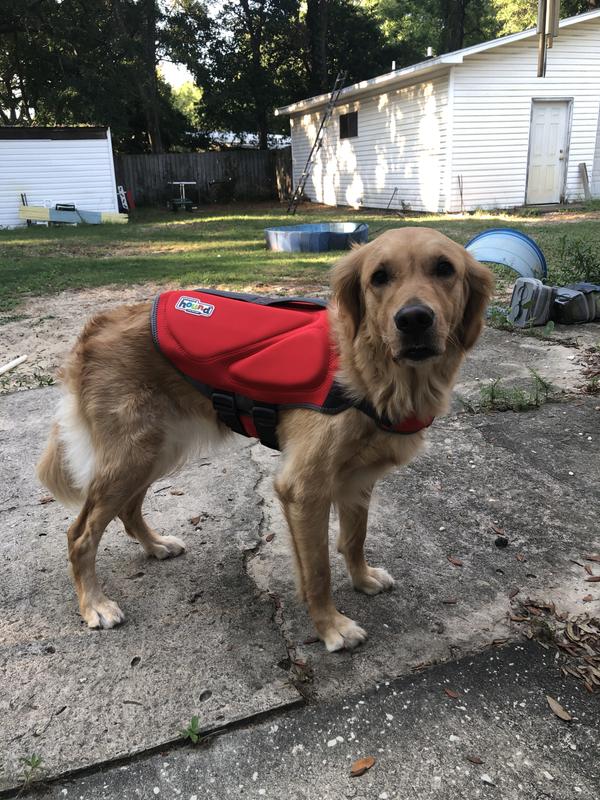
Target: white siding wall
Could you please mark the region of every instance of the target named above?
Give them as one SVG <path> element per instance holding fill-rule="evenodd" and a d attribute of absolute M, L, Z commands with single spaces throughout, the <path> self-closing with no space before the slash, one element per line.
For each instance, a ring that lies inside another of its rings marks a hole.
<path fill-rule="evenodd" d="M 26 192 L 29 204 L 46 204 L 53 205 L 59 202 L 73 202 L 82 210 L 118 211 L 110 134 L 108 138 L 55 140 L 47 139 L 0 139 L 0 227 L 13 227 L 24 224 L 19 218 L 20 194 Z"/>
<path fill-rule="evenodd" d="M 464 63 L 453 67 L 453 131 L 452 136 L 451 211 L 461 210 L 457 177 L 462 174 L 465 209 L 515 206 L 523 204 L 525 199 L 530 119 L 532 98 L 573 98 L 571 135 L 565 199 L 572 201 L 584 197 L 577 164 L 586 162 L 589 174 L 600 178 L 599 148 L 595 147 L 600 97 L 600 19 L 563 28 L 548 55 L 547 76 L 536 79 L 537 46 L 535 37 L 464 58 Z"/>
<path fill-rule="evenodd" d="M 312 200 L 330 205 L 378 207 L 386 208 L 394 189 L 398 188 L 391 208 L 400 208 L 402 200 L 415 210 L 441 211 L 445 205 L 446 116 L 448 97 L 448 74 L 418 84 L 357 101 L 336 108 L 324 136 L 323 145 L 315 160 L 305 192 Z M 315 112 L 295 116 L 291 120 L 294 184 L 298 181 L 315 138 L 323 111 L 319 109 Z M 358 111 L 358 137 L 339 140 L 339 114 Z"/>

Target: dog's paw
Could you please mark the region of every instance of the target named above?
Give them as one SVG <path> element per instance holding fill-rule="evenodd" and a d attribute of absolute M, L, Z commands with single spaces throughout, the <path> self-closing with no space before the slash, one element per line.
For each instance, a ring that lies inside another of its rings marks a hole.
<path fill-rule="evenodd" d="M 178 556 L 185 551 L 185 544 L 179 538 L 172 536 L 161 536 L 159 542 L 153 542 L 147 549 L 148 554 L 160 560 Z"/>
<path fill-rule="evenodd" d="M 392 588 L 396 584 L 394 579 L 384 568 L 367 567 L 366 573 L 353 578 L 353 585 L 356 590 L 369 595 L 374 595 Z"/>
<path fill-rule="evenodd" d="M 101 597 L 91 602 L 81 609 L 81 615 L 90 628 L 98 628 L 109 629 L 114 627 L 124 621 L 125 615 L 116 603 L 105 597 Z"/>
<path fill-rule="evenodd" d="M 319 634 L 329 652 L 345 649 L 352 650 L 366 640 L 367 636 L 367 632 L 359 626 L 351 619 L 343 615 L 338 613 L 332 622 L 321 630 Z"/>

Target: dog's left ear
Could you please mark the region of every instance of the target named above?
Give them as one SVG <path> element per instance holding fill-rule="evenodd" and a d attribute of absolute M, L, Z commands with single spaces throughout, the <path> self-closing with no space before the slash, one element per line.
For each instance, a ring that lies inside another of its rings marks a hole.
<path fill-rule="evenodd" d="M 466 262 L 467 270 L 466 274 L 467 292 L 467 298 L 462 321 L 459 330 L 458 338 L 464 350 L 469 350 L 476 342 L 483 328 L 485 311 L 491 298 L 494 286 L 494 277 L 491 271 L 473 258 L 470 254 L 466 253 Z"/>

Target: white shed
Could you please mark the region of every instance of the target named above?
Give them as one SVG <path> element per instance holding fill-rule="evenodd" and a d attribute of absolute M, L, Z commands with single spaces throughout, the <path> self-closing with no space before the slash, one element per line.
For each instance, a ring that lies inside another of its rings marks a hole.
<path fill-rule="evenodd" d="M 22 194 L 26 194 L 29 205 L 45 205 L 52 208 L 58 203 L 73 203 L 81 210 L 108 212 L 118 212 L 118 208 L 110 129 L 95 127 L 61 128 L 26 127 L 0 127 L 0 227 L 15 227 L 26 223 L 18 217 Z"/>
<path fill-rule="evenodd" d="M 584 191 L 579 165 L 586 164 L 593 195 L 600 198 L 600 9 L 560 21 L 560 32 L 549 52 L 546 78 L 537 78 L 537 36 L 531 29 L 444 55 L 344 88 L 324 135 L 323 144 L 315 158 L 305 192 L 311 200 L 331 205 L 381 208 L 408 205 L 412 210 L 442 212 L 565 202 L 583 199 Z M 278 114 L 290 114 L 294 184 L 298 181 L 315 138 L 329 95 L 321 95 L 276 110 Z"/>

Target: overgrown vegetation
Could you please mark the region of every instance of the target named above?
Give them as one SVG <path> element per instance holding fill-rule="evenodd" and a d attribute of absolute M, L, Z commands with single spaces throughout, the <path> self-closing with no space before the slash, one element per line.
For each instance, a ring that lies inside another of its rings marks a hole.
<path fill-rule="evenodd" d="M 597 242 L 564 234 L 560 239 L 560 246 L 557 265 L 553 272 L 557 285 L 565 285 L 582 281 L 600 285 L 600 249 Z"/>
<path fill-rule="evenodd" d="M 67 289 L 142 283 L 172 284 L 182 286 L 219 286 L 232 289 L 253 286 L 260 290 L 314 291 L 327 285 L 329 268 L 339 257 L 340 253 L 276 253 L 265 250 L 264 228 L 274 225 L 331 220 L 359 220 L 369 223 L 371 233 L 404 225 L 430 226 L 464 244 L 476 234 L 488 228 L 506 225 L 521 230 L 534 238 L 545 253 L 549 266 L 549 283 L 559 283 L 564 236 L 574 237 L 600 252 L 600 223 L 595 219 L 561 222 L 532 219 L 499 213 L 458 218 L 441 215 L 418 215 L 402 217 L 392 214 L 304 205 L 292 221 L 281 205 L 264 203 L 251 205 L 208 206 L 197 214 L 179 216 L 157 211 L 138 211 L 124 226 L 34 227 L 0 231 L 0 314 L 13 314 L 21 299 L 29 295 L 40 296 Z M 505 303 L 514 274 L 498 266 L 500 302 Z"/>

